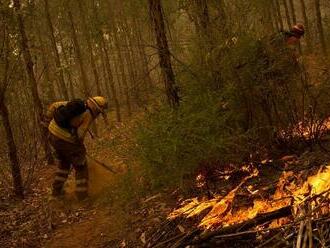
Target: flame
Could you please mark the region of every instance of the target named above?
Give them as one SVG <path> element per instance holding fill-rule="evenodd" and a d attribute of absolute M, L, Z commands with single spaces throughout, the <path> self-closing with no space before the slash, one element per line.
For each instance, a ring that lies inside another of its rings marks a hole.
<path fill-rule="evenodd" d="M 300 174 L 295 174 L 291 171 L 283 172 L 277 184 L 275 193 L 268 199 L 256 199 L 251 207 L 247 208 L 241 208 L 235 212 L 232 208 L 232 204 L 237 192 L 244 184 L 247 180 L 258 175 L 258 171 L 254 170 L 250 175 L 243 179 L 239 185 L 232 190 L 224 197 L 217 196 L 210 200 L 198 200 L 197 197 L 183 203 L 183 206 L 170 214 L 168 218 L 173 219 L 182 216 L 189 218 L 199 215 L 206 209 L 211 208 L 210 210 L 199 223 L 199 227 L 206 229 L 209 229 L 220 226 L 227 226 L 245 221 L 253 218 L 260 214 L 270 212 L 284 207 L 290 205 L 297 209 L 300 203 L 304 201 L 308 197 L 320 194 L 330 190 L 330 164 L 315 175 L 308 177 L 305 182 L 299 184 Z M 271 222 L 271 228 L 288 222 L 288 218 L 285 218 Z M 251 196 L 257 192 L 250 189 Z"/>
<path fill-rule="evenodd" d="M 307 120 L 303 122 L 304 121 L 301 121 L 291 129 L 291 131 L 294 136 L 303 137 L 308 139 L 313 137 L 316 133 L 320 134 L 330 129 L 330 117 L 320 121 L 316 121 L 315 123 L 311 123 Z M 282 130 L 282 132 L 280 132 L 281 137 L 283 138 L 287 136 L 289 130 Z"/>

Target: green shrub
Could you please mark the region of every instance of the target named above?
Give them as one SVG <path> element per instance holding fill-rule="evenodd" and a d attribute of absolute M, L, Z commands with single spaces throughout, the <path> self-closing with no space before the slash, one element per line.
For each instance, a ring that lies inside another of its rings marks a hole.
<path fill-rule="evenodd" d="M 175 111 L 165 106 L 160 107 L 158 110 L 148 114 L 144 122 L 141 123 L 137 131 L 137 155 L 140 159 L 145 175 L 148 181 L 153 189 L 166 186 L 174 186 L 181 185 L 183 177 L 194 171 L 199 162 L 207 158 L 217 159 L 221 158 L 222 161 L 240 161 L 242 158 L 238 151 L 242 149 L 239 144 L 244 136 L 240 132 L 239 126 L 237 123 L 237 117 L 223 106 L 218 93 L 212 91 L 198 83 L 190 84 L 185 94 L 185 96 L 179 109 Z M 232 149 L 236 150 L 235 155 Z"/>
<path fill-rule="evenodd" d="M 306 88 L 306 82 L 302 80 L 301 76 L 304 72 L 294 56 L 294 51 L 282 44 L 278 47 L 271 45 L 271 40 L 258 40 L 248 35 L 244 35 L 236 40 L 234 39 L 215 48 L 207 55 L 205 60 L 208 65 L 198 62 L 192 64 L 193 71 L 199 73 L 193 79 L 180 74 L 177 78 L 181 85 L 183 99 L 179 109 L 175 110 L 162 106 L 148 114 L 145 120 L 141 122 L 136 132 L 137 144 L 136 151 L 141 164 L 144 176 L 152 189 L 169 186 L 183 186 L 183 178 L 195 171 L 201 161 L 208 161 L 217 160 L 223 163 L 235 163 L 246 162 L 250 154 L 265 149 L 270 151 L 279 138 L 279 134 L 294 135 L 294 127 L 306 117 L 306 109 L 310 104 L 310 89 Z M 194 59 L 198 58 L 197 54 Z"/>

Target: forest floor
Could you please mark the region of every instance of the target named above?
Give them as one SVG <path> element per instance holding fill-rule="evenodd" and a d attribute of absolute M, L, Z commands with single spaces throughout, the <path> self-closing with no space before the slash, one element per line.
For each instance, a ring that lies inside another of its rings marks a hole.
<path fill-rule="evenodd" d="M 121 180 L 125 180 L 125 174 L 128 158 L 123 155 L 123 148 L 119 153 L 115 147 L 128 143 L 131 128 L 129 124 L 122 124 L 112 128 L 110 132 L 106 131 L 96 140 L 88 139 L 87 144 L 91 156 L 114 167 L 119 173 L 115 174 L 111 173 L 95 162 L 89 160 L 90 188 L 90 198 L 80 203 L 75 197 L 74 190 L 74 176 L 72 172 L 65 187 L 66 193 L 65 197 L 58 199 L 51 197 L 50 189 L 54 174 L 56 170 L 56 166 L 45 167 L 38 172 L 38 177 L 23 201 L 18 201 L 8 196 L 3 196 L 0 202 L 0 247 L 46 247 L 53 248 L 90 247 L 94 248 L 111 247 L 130 247 L 134 248 L 143 247 L 160 231 L 165 227 L 167 216 L 178 206 L 178 202 L 183 196 L 177 191 L 160 193 L 139 198 L 135 197 L 121 202 L 121 196 L 119 191 L 113 190 Z M 329 155 L 322 151 L 304 153 L 299 164 L 306 166 L 314 165 L 316 170 L 319 165 L 329 162 Z M 172 223 L 170 232 L 174 235 L 188 230 L 194 225 L 189 221 Z M 262 178 L 268 184 L 270 176 L 280 172 L 275 168 L 270 167 L 258 180 L 258 184 L 262 183 Z M 228 185 L 227 193 L 234 184 Z"/>
<path fill-rule="evenodd" d="M 147 239 L 146 232 L 152 230 L 155 226 L 159 226 L 173 208 L 175 201 L 166 194 L 160 194 L 139 199 L 132 199 L 125 203 L 121 202 L 120 195 L 114 198 L 114 193 L 110 191 L 123 177 L 126 166 L 124 159 L 120 157 L 112 147 L 113 142 L 126 137 L 128 127 L 123 124 L 112 128 L 110 132 L 106 131 L 96 141 L 88 139 L 89 154 L 123 173 L 113 174 L 92 160 L 89 160 L 90 196 L 86 201 L 80 202 L 76 199 L 74 192 L 74 173 L 71 173 L 65 187 L 66 195 L 59 199 L 51 197 L 50 190 L 56 168 L 54 165 L 41 169 L 38 173 L 34 183 L 23 201 L 18 201 L 9 195 L 1 194 L 0 209 L 0 247 L 49 247 L 54 248 L 79 247 L 143 247 Z"/>

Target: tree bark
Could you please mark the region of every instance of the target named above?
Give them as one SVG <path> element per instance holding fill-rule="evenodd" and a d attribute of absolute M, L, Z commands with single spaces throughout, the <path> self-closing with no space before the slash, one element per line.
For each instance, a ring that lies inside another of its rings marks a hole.
<path fill-rule="evenodd" d="M 306 41 L 307 49 L 308 52 L 311 52 L 312 48 L 312 41 L 309 29 L 309 22 L 306 9 L 305 0 L 300 0 L 301 8 L 302 13 L 304 22 L 305 32 Z"/>
<path fill-rule="evenodd" d="M 17 154 L 17 148 L 15 143 L 12 129 L 10 124 L 9 117 L 9 113 L 7 107 L 3 101 L 3 99 L 1 103 L 0 101 L 0 114 L 2 117 L 6 136 L 7 146 L 9 151 L 9 155 L 11 170 L 12 177 L 13 181 L 14 191 L 15 195 L 20 198 L 24 198 L 24 193 L 21 174 L 19 163 L 19 160 Z"/>
<path fill-rule="evenodd" d="M 100 48 L 100 52 L 101 60 L 102 70 L 104 86 L 106 93 L 108 98 L 111 99 L 111 93 L 108 81 L 108 75 L 105 63 L 105 54 L 104 56 L 103 48 Z"/>
<path fill-rule="evenodd" d="M 136 19 L 134 19 L 134 29 L 136 33 L 136 38 L 139 52 L 142 63 L 143 69 L 143 76 L 146 78 L 147 86 L 149 89 L 150 90 L 152 86 L 152 80 L 150 76 L 148 61 L 146 52 L 144 46 L 143 48 L 142 33 L 141 29 L 140 29 Z"/>
<path fill-rule="evenodd" d="M 69 86 L 68 91 L 69 89 L 69 95 L 71 99 L 75 99 L 76 97 L 74 89 L 74 85 L 70 69 L 68 68 L 67 67 L 70 66 L 69 60 L 67 55 L 62 39 L 63 41 L 62 35 L 61 37 L 61 32 L 59 32 L 59 44 L 61 48 L 63 54 L 63 58 L 64 62 L 66 65 L 67 66 L 65 69 L 67 76 L 67 78 L 69 82 Z"/>
<path fill-rule="evenodd" d="M 175 79 L 174 73 L 172 68 L 170 52 L 169 49 L 166 34 L 162 7 L 161 4 L 161 0 L 148 0 L 149 6 L 149 12 L 154 28 L 157 44 L 158 52 L 162 74 L 165 85 L 165 89 L 169 105 L 174 108 L 179 106 L 180 99 L 178 93 L 178 88 L 176 84 Z"/>
<path fill-rule="evenodd" d="M 296 24 L 297 23 L 296 16 L 295 8 L 293 0 L 289 0 L 290 9 L 292 18 L 293 24 Z"/>
<path fill-rule="evenodd" d="M 63 71 L 63 66 L 62 68 L 59 52 L 56 41 L 54 31 L 54 29 L 49 11 L 49 7 L 48 0 L 44 0 L 44 5 L 46 17 L 47 24 L 49 29 L 49 35 L 51 42 L 53 50 L 54 55 L 55 57 L 56 71 L 58 74 L 58 78 L 60 85 L 61 89 L 60 90 L 65 100 L 69 100 L 69 96 L 67 88 L 65 82 Z"/>
<path fill-rule="evenodd" d="M 287 2 L 287 0 L 283 0 L 283 4 L 285 11 L 287 23 L 289 29 L 291 28 L 292 24 L 290 14 L 289 8 Z"/>
<path fill-rule="evenodd" d="M 135 99 L 135 103 L 138 103 L 139 99 L 139 89 L 137 85 L 136 86 L 137 80 L 136 72 L 135 70 L 136 66 L 134 64 L 134 56 L 133 51 L 128 33 L 131 32 L 127 29 L 126 25 L 121 26 L 123 27 L 124 33 L 121 38 L 123 45 L 124 43 L 126 48 L 125 50 L 125 54 L 124 58 L 127 66 L 128 72 L 130 79 L 130 90 Z"/>
<path fill-rule="evenodd" d="M 83 85 L 83 91 L 84 95 L 86 98 L 89 97 L 90 92 L 89 88 L 88 81 L 85 69 L 84 61 L 83 60 L 82 55 L 79 44 L 76 32 L 72 14 L 70 10 L 69 9 L 68 13 L 70 24 L 71 31 L 71 35 L 73 40 L 76 59 L 78 61 L 80 72 L 80 78 Z"/>
<path fill-rule="evenodd" d="M 320 0 L 314 0 L 315 6 L 316 16 L 317 20 L 317 28 L 319 36 L 319 38 L 321 45 L 322 51 L 325 56 L 327 56 L 327 48 L 325 39 L 323 26 L 322 21 L 321 9 L 320 4 Z"/>
<path fill-rule="evenodd" d="M 112 71 L 110 63 L 110 61 L 107 48 L 105 43 L 103 38 L 102 40 L 102 49 L 104 53 L 105 57 L 105 61 L 107 73 L 108 82 L 110 85 L 111 92 L 113 99 L 116 111 L 116 117 L 118 122 L 121 122 L 121 118 L 120 107 L 117 95 L 117 92 L 114 84 Z"/>
<path fill-rule="evenodd" d="M 37 115 L 37 122 L 40 123 L 43 118 L 43 109 L 41 101 L 39 95 L 37 87 L 37 83 L 33 67 L 33 63 L 30 51 L 29 49 L 27 36 L 26 34 L 22 16 L 20 8 L 20 0 L 13 0 L 14 6 L 17 16 L 18 27 L 21 38 L 20 43 L 21 43 L 21 47 L 23 54 L 25 65 L 29 80 L 36 111 Z M 46 127 L 41 127 L 41 141 L 43 145 L 47 162 L 50 164 L 54 162 L 50 148 L 48 142 L 48 131 Z"/>
<path fill-rule="evenodd" d="M 5 93 L 8 86 L 9 82 L 8 83 L 10 65 L 9 64 L 9 35 L 6 35 L 7 31 L 6 23 L 4 26 L 4 37 L 2 51 L 0 55 L 3 55 L 4 67 L 4 71 L 1 85 L 0 86 L 0 115 L 3 120 L 3 126 L 4 126 L 10 162 L 11 171 L 13 183 L 14 192 L 17 197 L 22 198 L 24 197 L 24 191 L 23 187 L 21 174 L 17 152 L 17 148 L 15 142 L 13 133 L 10 122 L 9 113 L 8 109 L 5 102 Z"/>
<path fill-rule="evenodd" d="M 124 61 L 123 58 L 119 44 L 117 30 L 115 29 L 112 34 L 113 34 L 114 43 L 116 47 L 118 57 L 119 65 L 120 72 L 124 88 L 125 93 L 125 97 L 128 114 L 130 117 L 132 113 L 131 109 L 131 105 L 129 91 L 126 74 L 125 73 Z"/>
<path fill-rule="evenodd" d="M 272 33 L 274 33 L 276 29 L 276 26 L 274 26 L 273 18 L 272 16 L 271 9 L 268 4 L 264 6 L 263 7 L 262 12 L 263 10 L 263 15 L 265 16 L 264 21 L 264 32 L 268 34 L 271 32 Z M 276 24 L 276 20 L 275 18 L 275 22 Z"/>
<path fill-rule="evenodd" d="M 275 5 L 274 3 L 277 19 L 277 20 L 279 24 L 280 30 L 283 30 L 284 28 L 283 20 L 282 17 L 280 5 L 279 0 L 273 0 L 275 1 Z"/>
<path fill-rule="evenodd" d="M 270 4 L 271 6 L 271 10 L 269 11 L 271 15 L 273 23 L 274 24 L 277 31 L 280 31 L 281 29 L 279 25 L 278 20 L 277 9 L 276 9 L 274 1 L 271 1 Z"/>
<path fill-rule="evenodd" d="M 207 0 L 195 0 L 195 6 L 197 17 L 197 29 L 200 33 L 200 36 L 204 41 L 209 42 L 211 41 L 210 32 L 210 20 L 207 2 Z"/>
<path fill-rule="evenodd" d="M 113 60 L 115 74 L 114 72 L 115 77 L 116 75 L 115 81 L 117 82 L 119 91 L 119 95 L 122 96 L 118 99 L 122 99 L 120 98 L 126 95 L 125 94 L 122 83 L 120 77 L 119 61 L 118 61 L 119 59 L 118 58 Z"/>
<path fill-rule="evenodd" d="M 96 90 L 98 95 L 100 95 L 102 94 L 99 81 L 99 76 L 97 71 L 97 67 L 95 61 L 95 57 L 94 59 L 92 44 L 89 32 L 87 26 L 85 15 L 85 13 L 83 13 L 83 9 L 82 2 L 81 0 L 77 0 L 79 11 L 80 13 L 80 17 L 82 21 L 83 31 L 87 44 L 90 55 L 90 58 L 92 70 L 94 77 L 94 82 L 96 86 Z"/>
<path fill-rule="evenodd" d="M 50 78 L 49 68 L 50 66 L 47 58 L 47 54 L 46 49 L 42 40 L 41 36 L 40 29 L 38 29 L 38 35 L 41 52 L 42 62 L 44 67 L 45 77 L 45 82 L 47 97 L 47 102 L 54 102 L 56 97 L 55 98 L 55 93 L 54 86 Z"/>

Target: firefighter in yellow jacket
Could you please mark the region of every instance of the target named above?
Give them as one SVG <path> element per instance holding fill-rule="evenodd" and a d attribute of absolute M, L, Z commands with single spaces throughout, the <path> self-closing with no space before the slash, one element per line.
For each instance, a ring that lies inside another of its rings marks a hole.
<path fill-rule="evenodd" d="M 75 171 L 76 187 L 76 196 L 81 200 L 88 196 L 88 170 L 86 158 L 86 149 L 83 142 L 85 136 L 94 120 L 101 114 L 104 114 L 104 112 L 107 107 L 107 100 L 101 96 L 94 97 L 91 97 L 84 101 L 79 99 L 70 101 L 56 102 L 50 105 L 47 112 L 47 117 L 50 122 L 48 127 L 50 142 L 56 152 L 56 155 L 59 161 L 58 169 L 56 173 L 54 181 L 52 185 L 52 196 L 59 196 L 64 194 L 63 187 L 65 182 L 68 177 L 71 167 L 73 167 Z"/>

